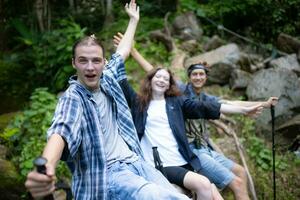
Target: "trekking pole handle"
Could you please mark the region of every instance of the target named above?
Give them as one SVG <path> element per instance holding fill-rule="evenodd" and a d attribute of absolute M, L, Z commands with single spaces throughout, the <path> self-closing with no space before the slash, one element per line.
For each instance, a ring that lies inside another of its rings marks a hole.
<path fill-rule="evenodd" d="M 46 176 L 46 167 L 47 159 L 43 157 L 39 156 L 41 157 L 37 157 L 33 162 L 36 168 L 38 173 L 45 174 Z M 42 199 L 45 200 L 54 200 L 54 198 L 52 194 L 50 194 L 46 196 Z"/>

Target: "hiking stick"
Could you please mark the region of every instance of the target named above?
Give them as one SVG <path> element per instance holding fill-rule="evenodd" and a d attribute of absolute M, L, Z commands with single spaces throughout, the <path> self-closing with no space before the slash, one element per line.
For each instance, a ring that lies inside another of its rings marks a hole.
<path fill-rule="evenodd" d="M 272 149 L 273 165 L 273 200 L 276 200 L 276 184 L 275 167 L 275 135 L 274 131 L 275 121 L 275 112 L 274 107 L 272 104 L 270 108 L 271 112 L 271 116 L 272 128 Z"/>
<path fill-rule="evenodd" d="M 45 164 L 46 166 L 47 160 L 43 157 L 40 157 L 36 158 L 33 162 L 37 169 L 37 172 L 42 174 L 46 174 L 46 169 Z M 54 200 L 54 198 L 52 194 L 50 194 L 42 198 L 44 200 Z"/>

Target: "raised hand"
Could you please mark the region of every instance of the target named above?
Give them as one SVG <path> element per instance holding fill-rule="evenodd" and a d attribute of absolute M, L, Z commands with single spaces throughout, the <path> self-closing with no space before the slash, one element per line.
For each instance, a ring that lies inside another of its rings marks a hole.
<path fill-rule="evenodd" d="M 117 47 L 122 39 L 123 38 L 123 34 L 119 32 L 115 35 L 114 34 L 113 40 L 114 46 Z"/>
<path fill-rule="evenodd" d="M 125 10 L 130 18 L 133 19 L 137 20 L 138 22 L 139 18 L 139 6 L 137 6 L 137 3 L 136 5 L 135 0 L 131 0 L 129 4 L 127 3 L 126 2 L 125 9 Z"/>

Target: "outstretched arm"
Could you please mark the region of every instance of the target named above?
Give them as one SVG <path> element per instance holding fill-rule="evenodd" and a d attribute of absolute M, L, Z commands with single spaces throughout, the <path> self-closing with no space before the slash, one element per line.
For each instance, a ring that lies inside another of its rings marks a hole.
<path fill-rule="evenodd" d="M 55 188 L 54 183 L 55 185 L 55 169 L 58 162 L 62 154 L 65 144 L 65 143 L 61 136 L 57 134 L 53 134 L 49 139 L 44 150 L 43 155 L 47 160 L 48 161 L 46 165 L 46 175 L 38 173 L 37 171 L 33 171 L 31 172 L 27 175 L 27 179 L 25 183 L 26 188 L 28 189 L 34 198 L 38 198 L 43 197 L 53 192 Z"/>
<path fill-rule="evenodd" d="M 223 104 L 222 102 L 221 106 L 220 111 L 222 114 L 243 114 L 251 117 L 255 117 L 262 113 L 262 109 L 263 111 L 263 106 L 262 104 L 258 104 L 253 106 L 243 106 L 237 105 Z"/>
<path fill-rule="evenodd" d="M 278 102 L 278 97 L 271 97 L 266 101 L 237 101 L 225 100 L 221 100 L 220 103 L 225 104 L 239 106 L 251 107 L 252 106 L 261 105 L 265 108 L 269 108 L 271 105 L 275 106 Z"/>
<path fill-rule="evenodd" d="M 128 25 L 125 33 L 117 48 L 116 52 L 121 55 L 124 60 L 128 57 L 131 49 L 136 29 L 139 19 L 139 7 L 136 5 L 135 0 L 131 0 L 130 3 L 125 5 L 125 9 L 127 13 L 130 18 L 129 23 Z"/>
<path fill-rule="evenodd" d="M 147 72 L 151 71 L 154 68 L 153 65 L 148 62 L 140 53 L 133 45 L 130 52 L 131 55 L 138 64 Z M 114 37 L 114 44 L 117 48 L 123 37 L 124 37 L 122 33 L 117 33 Z"/>

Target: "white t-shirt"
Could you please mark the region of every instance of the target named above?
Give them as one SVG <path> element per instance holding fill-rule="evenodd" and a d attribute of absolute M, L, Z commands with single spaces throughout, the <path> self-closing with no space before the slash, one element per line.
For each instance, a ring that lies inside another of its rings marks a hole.
<path fill-rule="evenodd" d="M 182 156 L 179 151 L 179 147 L 170 127 L 166 111 L 166 100 L 151 100 L 149 107 L 147 111 L 147 117 L 145 129 L 145 133 L 141 141 L 141 147 L 144 153 L 146 161 L 150 163 L 150 164 L 154 166 L 153 152 L 152 147 L 154 146 L 158 147 L 158 151 L 164 167 L 171 166 L 179 166 L 187 164 L 186 160 Z"/>

